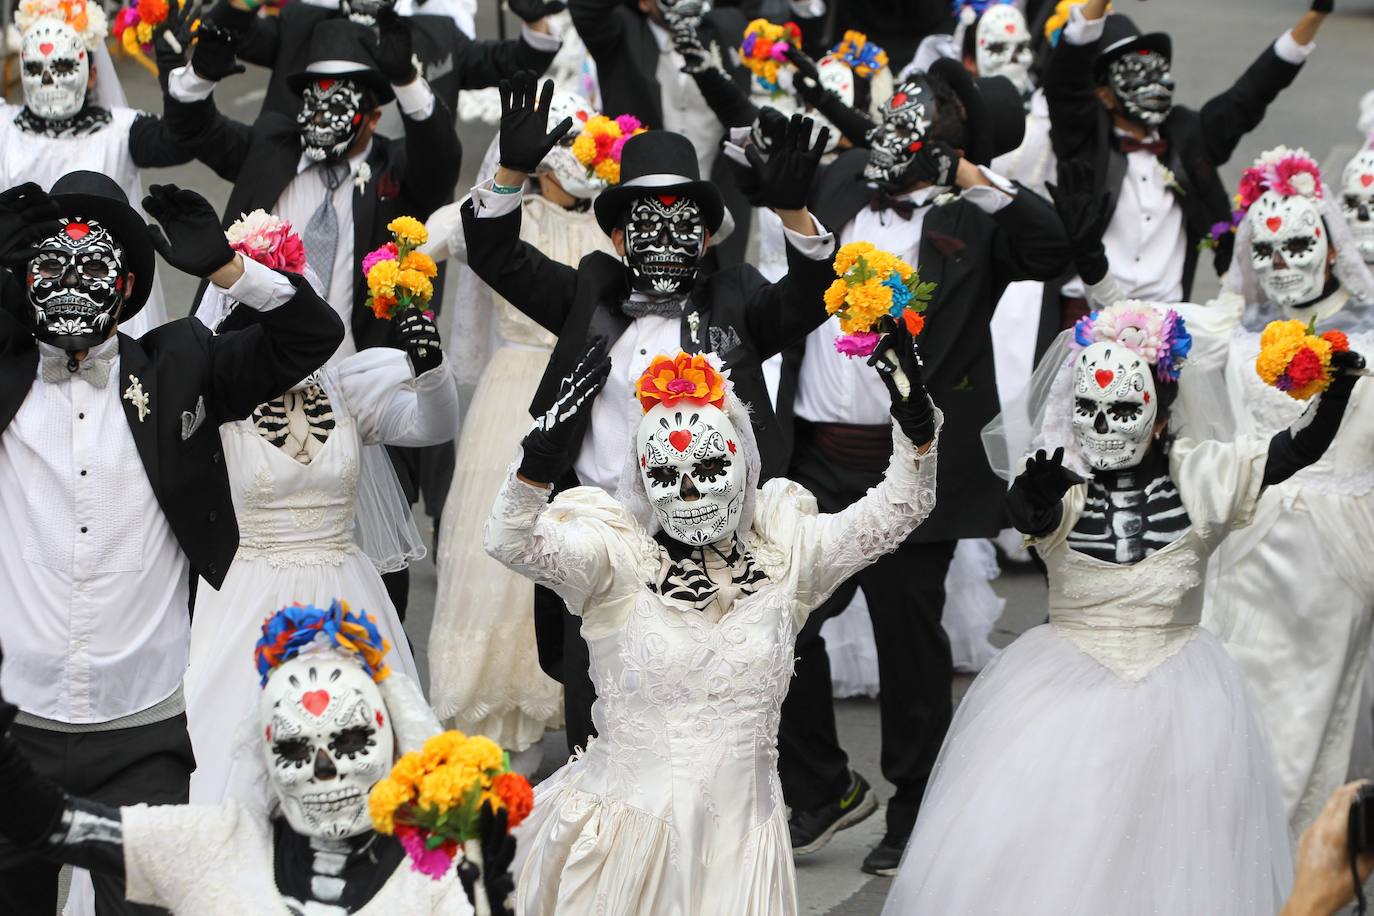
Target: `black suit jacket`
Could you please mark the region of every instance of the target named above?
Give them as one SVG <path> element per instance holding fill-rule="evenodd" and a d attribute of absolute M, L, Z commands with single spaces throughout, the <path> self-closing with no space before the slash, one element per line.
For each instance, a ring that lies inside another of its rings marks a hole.
<path fill-rule="evenodd" d="M 1199 110 L 1175 105 L 1158 131 L 1169 144 L 1166 165 L 1173 172 L 1184 192 L 1178 200 L 1185 216 L 1186 254 L 1183 276 L 1183 299 L 1189 299 L 1197 265 L 1199 244 L 1214 224 L 1231 219 L 1231 201 L 1217 169 L 1228 161 L 1242 138 L 1260 124 L 1269 104 L 1293 81 L 1301 67 L 1279 59 L 1271 43 L 1230 88 L 1213 98 Z M 1058 160 L 1081 159 L 1093 167 L 1096 194 L 1108 193 L 1113 212 L 1127 171 L 1126 157 L 1118 148 L 1111 115 L 1095 96 L 1092 72 L 1099 44 L 1074 45 L 1062 40 L 1051 56 L 1043 85 L 1050 112 L 1052 141 Z M 1218 273 L 1226 271 L 1231 259 L 1232 236 L 1224 236 L 1213 259 Z"/>
<path fill-rule="evenodd" d="M 410 30 L 414 52 L 423 67 L 422 75 L 450 111 L 456 111 L 459 90 L 488 88 L 524 69 L 544 73 L 556 53 L 537 50 L 522 40 L 472 40 L 447 16 L 415 15 L 403 18 Z M 286 4 L 277 17 L 237 10 L 223 0 L 212 15 L 234 33 L 236 55 L 245 62 L 271 68 L 272 72 L 262 110 L 279 112 L 293 117 L 299 111 L 300 97 L 287 87 L 286 77 L 303 70 L 308 62 L 309 43 L 315 26 L 323 20 L 343 15 L 337 8 L 330 9 L 301 2 Z"/>
<path fill-rule="evenodd" d="M 932 208 L 925 216 L 917 266 L 922 280 L 938 283 L 919 342 L 926 384 L 933 400 L 944 413 L 935 510 L 912 537 L 924 542 L 991 535 L 1001 528 L 1005 483 L 992 473 L 981 441 L 981 430 L 999 412 L 990 323 L 998 301 L 1009 282 L 1026 279 L 1049 280 L 1059 276 L 1069 264 L 1070 253 L 1064 229 L 1052 206 L 1023 187 L 1007 206 L 991 216 L 963 199 Z M 811 209 L 824 224 L 840 231 L 871 201 L 872 190 L 861 178 L 868 151 L 848 150 L 822 172 L 813 191 Z"/>
<path fill-rule="evenodd" d="M 276 396 L 324 364 L 343 339 L 343 326 L 331 308 L 299 277 L 289 275 L 297 294 L 281 307 L 262 313 L 253 327 L 215 336 L 193 317 L 167 323 L 136 339 L 120 334 L 118 366 L 107 384 L 127 388 L 133 375 L 148 398 L 149 413 L 140 421 L 134 404 L 121 397 L 123 409 L 151 487 L 192 570 L 218 589 L 238 548 L 238 533 L 219 434 L 219 424 L 248 417 L 257 405 Z M 40 355 L 30 328 L 7 310 L 0 312 L 0 435 L 5 430 L 30 392 Z M 203 404 L 204 418 L 189 438 L 183 439 L 183 411 L 195 415 Z"/>
<path fill-rule="evenodd" d="M 729 368 L 736 395 L 749 406 L 761 453 L 763 479 L 785 473 L 791 445 L 790 412 L 775 415 L 769 401 L 760 363 L 800 339 L 827 319 L 822 294 L 833 278 L 830 260 L 812 260 L 788 247 L 789 276 L 771 285 L 750 265 L 727 268 L 699 280 L 681 322 L 681 348 L 688 352 L 715 351 Z M 519 238 L 521 210 L 500 217 L 477 219 L 469 200 L 462 211 L 470 264 L 479 277 L 522 312 L 559 338 L 530 408 L 533 415 L 542 414 L 555 400 L 560 380 L 571 372 L 593 336 L 604 335 L 613 343 L 631 323 L 620 308 L 630 293 L 624 265 L 602 252 L 588 254 L 575 269 L 551 260 Z M 698 315 L 697 335 L 694 340 L 688 314 Z"/>
<path fill-rule="evenodd" d="M 392 322 L 377 319 L 367 305 L 367 289 L 361 266 L 364 255 L 390 239 L 386 224 L 404 214 L 423 220 L 451 197 L 460 169 L 461 149 L 448 108 L 436 97 L 433 114 L 422 122 L 403 116 L 406 135 L 404 142 L 374 135 L 367 162 L 372 174 L 365 187 L 353 191 L 354 282 L 351 326 L 358 349 L 393 344 Z M 222 222 L 226 228 L 241 215 L 260 208 L 271 212 L 284 190 L 296 176 L 301 153 L 299 130 L 293 119 L 272 111 L 262 114 L 251 126 L 229 119 L 216 109 L 213 98 L 186 104 L 166 96 L 164 116 L 180 140 L 221 177 L 233 184 Z"/>

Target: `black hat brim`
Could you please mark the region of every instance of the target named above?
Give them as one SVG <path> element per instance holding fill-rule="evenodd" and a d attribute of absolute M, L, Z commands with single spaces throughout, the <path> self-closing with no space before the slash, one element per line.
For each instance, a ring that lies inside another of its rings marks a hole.
<path fill-rule="evenodd" d="M 624 212 L 634 200 L 650 196 L 673 195 L 688 197 L 696 201 L 701 210 L 708 231 L 714 235 L 719 231 L 723 222 L 725 209 L 723 199 L 718 189 L 712 182 L 696 180 L 683 181 L 658 185 L 636 184 L 632 183 L 612 186 L 600 192 L 593 202 L 593 210 L 599 225 L 608 236 L 619 226 Z"/>
<path fill-rule="evenodd" d="M 118 322 L 126 322 L 141 311 L 151 293 L 155 279 L 156 256 L 154 248 L 148 234 L 148 226 L 137 210 L 122 201 L 100 195 L 75 192 L 71 193 L 53 193 L 51 197 L 63 217 L 77 217 L 99 221 L 121 245 L 125 259 L 125 268 L 134 274 L 133 289 L 119 314 Z"/>
<path fill-rule="evenodd" d="M 335 73 L 312 72 L 308 69 L 291 74 L 286 79 L 287 87 L 298 96 L 302 95 L 304 90 L 310 83 L 323 79 L 350 80 L 369 89 L 376 96 L 378 105 L 383 105 L 393 100 L 395 96 L 389 81 L 379 71 L 361 68 L 357 70 Z"/>
<path fill-rule="evenodd" d="M 943 58 L 931 64 L 929 72 L 942 78 L 949 84 L 964 105 L 965 113 L 966 146 L 963 157 L 976 165 L 989 165 L 994 155 L 993 133 L 988 108 L 972 76 L 960 61 Z"/>
<path fill-rule="evenodd" d="M 1161 32 L 1136 35 L 1101 48 L 1094 62 L 1094 80 L 1100 84 L 1105 80 L 1107 68 L 1112 62 L 1129 54 L 1149 51 L 1157 53 L 1172 61 L 1172 43 L 1169 35 Z"/>

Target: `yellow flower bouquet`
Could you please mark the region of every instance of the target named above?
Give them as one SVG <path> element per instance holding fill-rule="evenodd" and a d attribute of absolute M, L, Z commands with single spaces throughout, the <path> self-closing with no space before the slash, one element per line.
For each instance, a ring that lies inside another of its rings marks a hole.
<path fill-rule="evenodd" d="M 380 319 L 388 319 L 407 308 L 426 309 L 434 293 L 432 281 L 437 274 L 437 266 L 430 256 L 415 249 L 427 242 L 428 236 L 425 225 L 413 217 L 401 216 L 391 221 L 387 227 L 394 239 L 365 255 L 362 268 L 367 284 L 373 314 Z"/>
<path fill-rule="evenodd" d="M 883 319 L 902 320 L 913 337 L 918 336 L 924 328 L 923 313 L 932 297 L 937 284 L 921 281 L 917 270 L 898 257 L 863 241 L 846 244 L 836 253 L 833 267 L 838 278 L 825 292 L 825 306 L 828 313 L 839 317 L 842 335 L 834 341 L 837 351 L 849 357 L 872 355 L 880 336 L 879 329 Z"/>

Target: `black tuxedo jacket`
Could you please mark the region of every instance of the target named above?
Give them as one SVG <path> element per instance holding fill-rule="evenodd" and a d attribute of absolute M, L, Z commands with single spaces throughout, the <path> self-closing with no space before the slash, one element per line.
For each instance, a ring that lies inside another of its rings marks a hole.
<path fill-rule="evenodd" d="M 433 114 L 422 122 L 403 116 L 406 135 L 404 142 L 374 135 L 367 162 L 372 174 L 365 187 L 353 191 L 354 282 L 351 327 L 358 349 L 394 344 L 392 322 L 377 319 L 367 305 L 367 289 L 361 266 L 363 256 L 391 238 L 386 224 L 404 214 L 423 220 L 451 197 L 460 169 L 461 149 L 449 110 L 436 98 Z M 293 119 L 272 111 L 262 114 L 251 126 L 229 119 L 216 109 L 213 98 L 186 104 L 165 95 L 165 119 L 174 126 L 177 137 L 218 175 L 233 184 L 222 222 L 226 228 L 241 215 L 258 208 L 271 212 L 284 190 L 296 176 L 301 153 L 299 130 Z"/>
<path fill-rule="evenodd" d="M 123 409 L 151 487 L 192 570 L 216 588 L 220 587 L 238 546 L 238 533 L 219 434 L 219 424 L 248 417 L 256 406 L 278 395 L 324 364 L 343 339 L 343 326 L 331 308 L 298 276 L 288 275 L 298 291 L 286 304 L 261 314 L 252 327 L 215 336 L 194 318 L 171 321 L 135 339 L 120 333 L 118 366 L 107 383 L 125 389 L 133 376 L 147 395 L 150 412 L 140 421 L 134 404 L 121 397 Z M 31 390 L 40 356 L 29 325 L 17 319 L 12 310 L 0 310 L 0 434 L 6 429 Z M 194 417 L 203 406 L 203 421 L 183 440 L 183 411 Z"/>
<path fill-rule="evenodd" d="M 681 348 L 688 352 L 716 351 L 730 370 L 736 395 L 749 406 L 761 454 L 763 480 L 786 472 L 791 443 L 790 413 L 774 414 L 765 385 L 760 363 L 821 325 L 827 317 L 822 296 L 833 277 L 830 259 L 815 261 L 788 247 L 789 275 L 777 284 L 770 284 L 750 265 L 727 268 L 699 280 L 681 322 Z M 612 256 L 597 251 L 583 258 L 577 269 L 555 262 L 519 238 L 521 210 L 496 218 L 476 219 L 470 200 L 462 208 L 470 264 L 479 277 L 510 303 L 559 338 L 531 405 L 531 415 L 540 415 L 555 401 L 560 381 L 575 367 L 590 339 L 601 334 L 613 343 L 631 323 L 620 308 L 630 294 L 625 267 Z M 688 314 L 698 314 L 697 336 L 694 340 Z"/>
<path fill-rule="evenodd" d="M 415 15 L 403 18 L 411 34 L 414 53 L 422 65 L 422 75 L 451 111 L 456 112 L 459 90 L 489 88 L 525 69 L 543 73 L 552 61 L 556 53 L 537 50 L 519 38 L 505 41 L 471 39 L 447 16 Z M 300 97 L 287 87 L 286 78 L 305 69 L 308 62 L 309 43 L 315 27 L 320 21 L 344 15 L 336 8 L 330 9 L 301 2 L 286 4 L 278 16 L 267 16 L 232 8 L 223 0 L 212 15 L 234 33 L 236 55 L 243 61 L 272 69 L 262 112 L 274 111 L 294 117 L 299 109 Z"/>
<path fill-rule="evenodd" d="M 1292 82 L 1301 68 L 1278 58 L 1271 43 L 1230 88 L 1210 100 L 1199 111 L 1176 104 L 1158 131 L 1169 144 L 1165 165 L 1173 172 L 1184 193 L 1178 200 L 1185 216 L 1186 254 L 1183 276 L 1183 299 L 1189 299 L 1198 259 L 1198 243 L 1208 235 L 1213 224 L 1231 219 L 1231 199 L 1217 170 L 1229 160 L 1240 140 L 1261 123 L 1268 105 Z M 1096 194 L 1108 193 L 1114 211 L 1127 170 L 1126 157 L 1117 147 L 1111 115 L 1095 96 L 1092 72 L 1099 44 L 1073 45 L 1062 40 L 1051 56 L 1043 84 L 1051 119 L 1051 138 L 1058 160 L 1081 159 L 1093 167 Z M 1224 272 L 1230 264 L 1233 240 L 1228 233 L 1218 246 L 1213 260 L 1218 273 Z"/>
<path fill-rule="evenodd" d="M 991 471 L 981 440 L 981 430 L 999 412 L 990 323 L 999 299 L 1009 282 L 1026 279 L 1049 280 L 1058 277 L 1069 264 L 1070 252 L 1062 224 L 1051 205 L 1023 187 L 1007 206 L 992 216 L 962 199 L 930 209 L 925 216 L 917 266 L 922 280 L 938 283 L 919 342 L 929 394 L 945 415 L 940 445 L 936 509 L 912 537 L 922 541 L 991 536 L 1001 527 L 1005 483 Z M 873 191 L 861 178 L 867 150 L 848 150 L 822 172 L 813 191 L 811 209 L 824 224 L 839 231 L 870 203 Z M 869 240 L 881 248 L 882 239 Z"/>

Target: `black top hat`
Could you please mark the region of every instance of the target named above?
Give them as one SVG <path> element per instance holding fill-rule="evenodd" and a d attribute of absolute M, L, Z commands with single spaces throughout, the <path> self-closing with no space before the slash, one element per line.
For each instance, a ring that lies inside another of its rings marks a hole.
<path fill-rule="evenodd" d="M 623 213 L 633 200 L 648 196 L 665 195 L 679 195 L 692 198 L 700 206 L 708 231 L 712 234 L 718 233 L 724 218 L 724 204 L 720 192 L 712 182 L 701 180 L 696 152 L 690 141 L 683 135 L 663 130 L 651 130 L 631 137 L 622 147 L 621 182 L 604 190 L 595 199 L 593 209 L 599 225 L 608 236 L 619 226 Z"/>
<path fill-rule="evenodd" d="M 977 165 L 990 165 L 993 159 L 1020 146 L 1024 138 L 1025 126 L 1024 101 L 1014 84 L 1005 77 L 973 77 L 959 61 L 942 58 L 931 65 L 929 72 L 941 78 L 950 85 L 965 107 L 966 146 L 963 157 Z"/>
<path fill-rule="evenodd" d="M 1105 80 L 1107 69 L 1110 63 L 1129 53 L 1155 52 L 1172 60 L 1172 45 L 1169 35 L 1159 32 L 1142 34 L 1139 29 L 1129 17 L 1123 14 L 1111 13 L 1106 16 L 1102 36 L 1098 45 L 1098 54 L 1094 64 L 1094 80 L 1100 84 Z"/>
<path fill-rule="evenodd" d="M 139 312 L 148 299 L 154 283 L 155 251 L 148 235 L 147 225 L 141 215 L 130 205 L 124 192 L 115 181 L 105 174 L 91 171 L 73 171 L 59 178 L 49 193 L 62 217 L 79 217 L 98 221 L 106 227 L 123 248 L 125 269 L 134 273 L 134 285 L 119 315 L 119 322 L 127 321 Z"/>
<path fill-rule="evenodd" d="M 299 95 L 309 83 L 323 79 L 348 79 L 371 90 L 376 96 L 379 105 L 387 103 L 395 97 L 388 79 L 377 69 L 375 60 L 364 41 L 364 36 L 368 34 L 367 27 L 344 18 L 330 18 L 318 23 L 311 34 L 307 64 L 304 70 L 287 76 L 287 87 Z"/>

